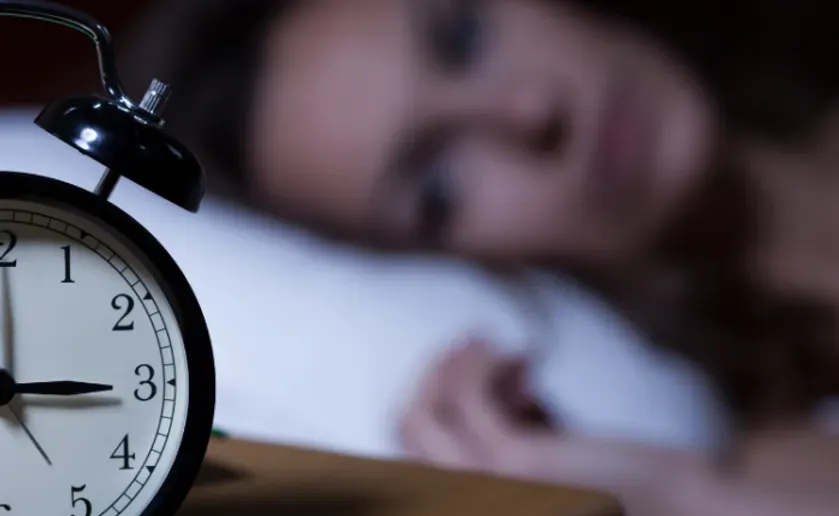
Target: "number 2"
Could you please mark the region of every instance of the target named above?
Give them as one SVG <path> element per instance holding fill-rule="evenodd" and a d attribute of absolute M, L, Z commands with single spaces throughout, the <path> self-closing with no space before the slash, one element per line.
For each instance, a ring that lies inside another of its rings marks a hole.
<path fill-rule="evenodd" d="M 119 294 L 112 299 L 111 304 L 112 308 L 117 311 L 124 310 L 121 316 L 113 327 L 113 331 L 131 331 L 135 328 L 133 322 L 124 322 L 126 318 L 130 315 L 134 307 L 134 301 L 132 297 L 127 294 Z M 121 299 L 125 301 L 125 304 L 121 303 Z"/>
<path fill-rule="evenodd" d="M 5 247 L 5 249 L 0 256 L 0 267 L 16 267 L 17 263 L 17 260 L 6 261 L 6 257 L 11 253 L 16 246 L 17 242 L 17 237 L 11 230 L 0 230 L 0 235 L 4 235 L 8 237 L 8 242 L 0 242 L 0 247 Z"/>
<path fill-rule="evenodd" d="M 11 512 L 11 506 L 10 506 L 6 504 L 0 504 L 0 509 L 7 511 L 7 512 Z"/>

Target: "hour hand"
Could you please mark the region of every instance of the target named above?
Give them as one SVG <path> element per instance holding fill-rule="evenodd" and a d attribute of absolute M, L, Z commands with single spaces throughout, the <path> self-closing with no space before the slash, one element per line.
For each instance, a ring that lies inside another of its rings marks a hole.
<path fill-rule="evenodd" d="M 113 390 L 113 386 L 109 385 L 94 383 L 70 381 L 53 381 L 49 382 L 39 382 L 17 383 L 15 387 L 15 393 L 20 394 L 66 396 L 82 395 L 109 391 Z"/>
<path fill-rule="evenodd" d="M 88 394 L 113 390 L 113 386 L 93 383 L 69 381 L 35 382 L 25 383 L 18 383 L 10 373 L 4 369 L 0 369 L 0 406 L 9 405 L 18 394 L 42 395 L 59 396 L 72 396 Z"/>

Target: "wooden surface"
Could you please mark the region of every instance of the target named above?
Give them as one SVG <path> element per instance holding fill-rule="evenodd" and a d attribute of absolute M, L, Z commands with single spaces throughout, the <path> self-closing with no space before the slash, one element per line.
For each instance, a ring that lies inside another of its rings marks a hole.
<path fill-rule="evenodd" d="M 240 515 L 245 516 L 437 516 L 621 516 L 621 510 L 612 498 L 584 491 L 499 479 L 486 476 L 440 471 L 411 464 L 368 460 L 301 449 L 216 439 L 211 445 L 204 469 L 178 516 Z"/>

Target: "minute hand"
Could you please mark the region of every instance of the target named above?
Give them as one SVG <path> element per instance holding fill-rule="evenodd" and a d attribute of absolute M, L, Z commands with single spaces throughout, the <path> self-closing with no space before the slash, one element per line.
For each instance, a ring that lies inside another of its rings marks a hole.
<path fill-rule="evenodd" d="M 113 386 L 101 384 L 71 381 L 54 381 L 50 382 L 40 382 L 18 383 L 15 386 L 15 392 L 19 394 L 69 396 L 89 394 L 114 390 Z"/>

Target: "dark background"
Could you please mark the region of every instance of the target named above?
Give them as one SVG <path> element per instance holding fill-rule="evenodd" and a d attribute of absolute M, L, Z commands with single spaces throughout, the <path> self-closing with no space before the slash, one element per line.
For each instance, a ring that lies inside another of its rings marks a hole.
<path fill-rule="evenodd" d="M 95 47 L 91 41 L 80 32 L 51 23 L 16 18 L 0 17 L 0 108 L 15 105 L 38 104 L 71 94 L 100 92 Z M 132 27 L 132 23 L 154 0 L 64 0 L 57 2 L 83 11 L 97 19 L 110 30 L 118 54 L 121 48 L 120 43 Z"/>

